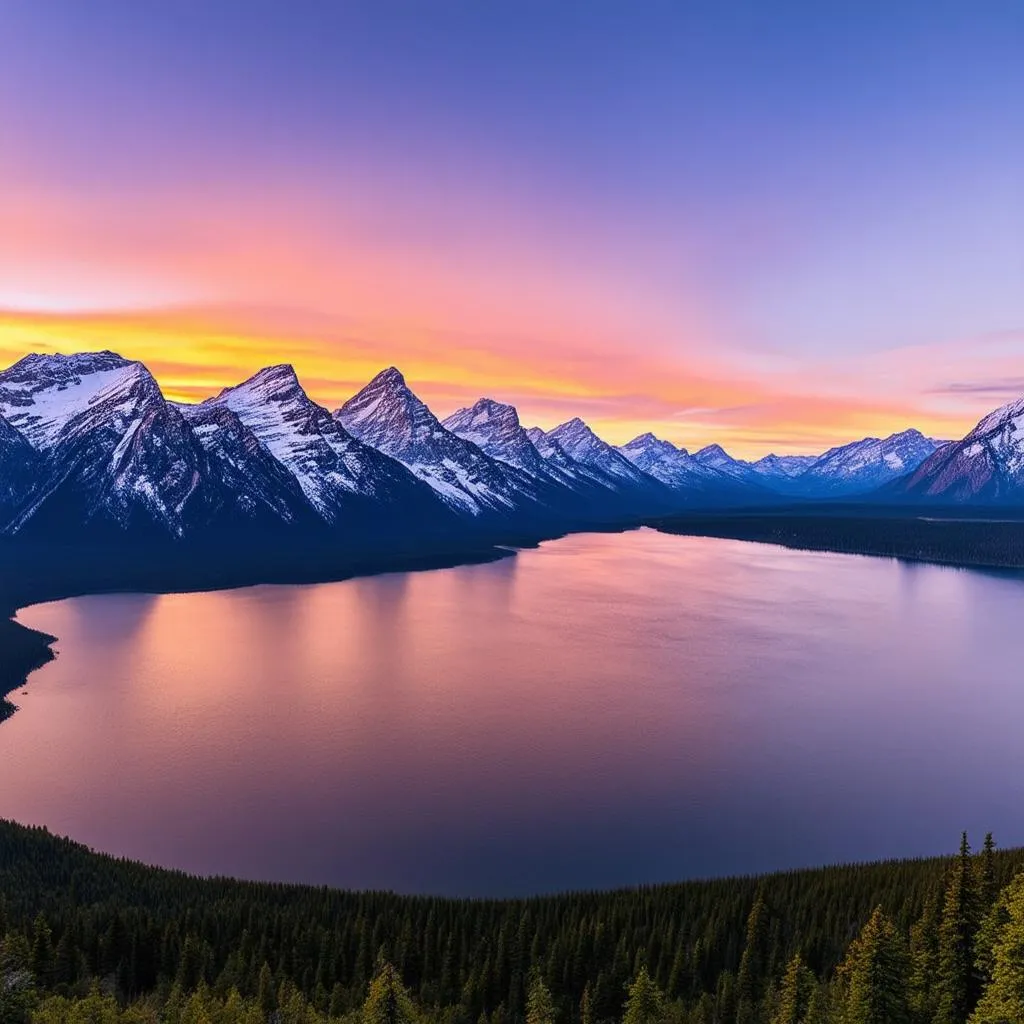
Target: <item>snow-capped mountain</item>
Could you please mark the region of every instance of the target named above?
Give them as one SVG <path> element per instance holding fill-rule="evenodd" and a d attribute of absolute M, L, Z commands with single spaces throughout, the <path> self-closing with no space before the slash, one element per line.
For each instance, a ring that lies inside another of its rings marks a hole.
<path fill-rule="evenodd" d="M 506 517 L 536 505 L 536 490 L 530 478 L 520 470 L 491 458 L 477 446 L 444 427 L 425 404 L 411 390 L 398 370 L 392 367 L 383 371 L 334 413 L 334 418 L 356 437 L 399 462 L 436 491 L 439 496 L 457 512 L 473 516 L 496 514 Z"/>
<path fill-rule="evenodd" d="M 564 485 L 573 489 L 581 489 L 588 494 L 594 487 L 603 492 L 618 491 L 620 484 L 617 478 L 607 475 L 595 467 L 576 460 L 569 456 L 557 441 L 539 427 L 531 427 L 526 430 L 527 437 L 540 455 L 548 472 Z"/>
<path fill-rule="evenodd" d="M 624 485 L 643 489 L 659 486 L 655 480 L 636 467 L 633 463 L 614 447 L 602 439 L 580 418 L 576 417 L 547 432 L 547 437 L 558 445 L 565 454 L 575 461 L 595 469 Z"/>
<path fill-rule="evenodd" d="M 306 497 L 296 478 L 276 459 L 234 412 L 224 405 L 203 403 L 194 405 L 182 404 L 176 406 L 203 447 L 219 479 L 226 487 L 240 515 L 254 519 L 263 517 L 280 520 L 281 524 L 311 526 L 323 525 L 323 521 Z"/>
<path fill-rule="evenodd" d="M 941 446 L 919 465 L 907 478 L 896 485 L 896 492 L 916 497 L 957 502 L 971 501 L 1000 502 L 1024 500 L 1024 398 L 997 409 L 982 419 L 962 440 Z"/>
<path fill-rule="evenodd" d="M 728 473 L 703 463 L 683 449 L 650 433 L 644 433 L 618 449 L 637 467 L 660 482 L 689 503 L 729 502 L 738 501 L 750 503 L 760 499 L 769 500 L 771 496 L 759 484 L 738 480 Z"/>
<path fill-rule="evenodd" d="M 333 415 L 307 396 L 290 366 L 272 366 L 200 405 L 169 404 L 146 367 L 107 351 L 75 355 L 30 355 L 0 374 L 0 532 L 9 536 L 114 541 L 127 537 L 253 540 L 270 535 L 303 541 L 330 531 L 338 551 L 424 550 L 424 544 L 495 543 L 514 535 L 541 537 L 595 523 L 625 523 L 694 505 L 751 505 L 791 498 L 843 498 L 870 494 L 905 499 L 1024 502 L 1024 399 L 991 413 L 961 442 L 942 444 L 913 430 L 836 447 L 818 457 L 769 455 L 753 463 L 734 458 L 716 444 L 692 454 L 647 432 L 617 450 L 576 417 L 551 431 L 523 427 L 514 407 L 486 398 L 440 422 L 393 367 L 383 372 Z"/>
<path fill-rule="evenodd" d="M 350 435 L 330 413 L 307 396 L 290 365 L 278 365 L 261 370 L 247 381 L 227 389 L 203 404 L 222 406 L 234 412 L 273 457 L 294 477 L 307 499 L 325 521 L 333 526 L 377 532 L 402 520 L 411 527 L 437 525 L 445 518 L 432 490 L 398 462 Z"/>
<path fill-rule="evenodd" d="M 0 375 L 0 411 L 44 457 L 39 483 L 8 529 L 14 532 L 44 534 L 51 529 L 85 528 L 93 532 L 136 531 L 181 537 L 191 528 L 227 524 L 230 499 L 210 469 L 206 454 L 179 412 L 165 401 L 155 380 L 141 363 L 131 362 L 107 351 L 72 356 L 30 355 Z"/>
<path fill-rule="evenodd" d="M 648 432 L 640 435 L 618 449 L 631 463 L 643 472 L 653 477 L 674 490 L 685 490 L 692 487 L 702 487 L 706 482 L 719 479 L 719 474 L 696 460 L 685 450 Z"/>
<path fill-rule="evenodd" d="M 750 468 L 769 481 L 787 481 L 797 479 L 821 457 L 817 455 L 779 455 L 772 453 L 748 464 Z"/>
<path fill-rule="evenodd" d="M 706 467 L 720 472 L 737 481 L 753 485 L 762 485 L 765 481 L 763 474 L 757 472 L 749 462 L 735 458 L 728 453 L 718 444 L 711 444 L 694 453 L 693 457 L 697 462 Z"/>
<path fill-rule="evenodd" d="M 541 428 L 535 426 L 526 429 L 527 436 L 541 456 L 548 462 L 559 466 L 568 471 L 574 471 L 584 466 L 584 464 L 573 459 L 567 454 L 560 444 Z"/>
<path fill-rule="evenodd" d="M 730 456 L 719 444 L 709 445 L 696 453 L 694 458 L 704 466 L 715 469 L 749 486 L 764 486 L 786 496 L 809 498 L 835 498 L 867 494 L 910 472 L 942 444 L 912 429 L 883 438 L 867 438 L 831 449 L 819 456 L 782 456 L 771 454 L 753 463 Z"/>
<path fill-rule="evenodd" d="M 536 476 L 544 476 L 550 472 L 541 455 L 520 423 L 518 412 L 513 406 L 487 398 L 481 398 L 472 407 L 460 409 L 444 420 L 443 425 L 446 429 L 475 445 L 487 455 Z"/>
<path fill-rule="evenodd" d="M 817 497 L 866 494 L 912 472 L 941 447 L 943 443 L 926 437 L 917 429 L 909 429 L 881 439 L 871 437 L 828 450 L 795 479 L 804 494 Z"/>
<path fill-rule="evenodd" d="M 38 450 L 44 451 L 55 447 L 66 429 L 82 431 L 102 417 L 114 415 L 124 427 L 146 401 L 162 397 L 155 381 L 141 363 L 131 362 L 110 351 L 69 355 L 28 355 L 0 374 L 0 413 Z M 97 413 L 90 418 L 90 411 Z"/>

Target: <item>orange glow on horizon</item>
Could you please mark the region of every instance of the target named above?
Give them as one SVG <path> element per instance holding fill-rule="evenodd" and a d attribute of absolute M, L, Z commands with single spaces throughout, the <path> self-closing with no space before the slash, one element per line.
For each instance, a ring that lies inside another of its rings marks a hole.
<path fill-rule="evenodd" d="M 524 424 L 548 428 L 578 414 L 611 443 L 622 443 L 648 430 L 692 450 L 716 442 L 736 456 L 756 458 L 768 452 L 815 452 L 868 435 L 884 436 L 912 425 L 936 437 L 960 437 L 974 424 L 971 415 L 909 407 L 898 401 L 861 399 L 840 393 L 812 393 L 800 379 L 761 380 L 745 378 L 725 366 L 701 365 L 661 353 L 591 349 L 573 344 L 483 346 L 466 337 L 392 324 L 363 327 L 338 319 L 295 316 L 295 328 L 287 330 L 287 315 L 254 309 L 194 308 L 78 313 L 0 310 L 0 360 L 6 366 L 29 352 L 69 352 L 108 349 L 146 363 L 171 401 L 198 402 L 274 363 L 291 362 L 310 397 L 333 410 L 387 364 L 400 367 L 412 388 L 442 417 L 484 395 L 516 404 Z"/>

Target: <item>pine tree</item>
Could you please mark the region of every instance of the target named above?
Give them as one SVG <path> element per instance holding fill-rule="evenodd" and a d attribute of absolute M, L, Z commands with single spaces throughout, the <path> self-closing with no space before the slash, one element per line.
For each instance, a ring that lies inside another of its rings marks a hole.
<path fill-rule="evenodd" d="M 935 983 L 938 971 L 939 955 L 938 900 L 933 896 L 926 902 L 923 914 L 911 928 L 910 945 L 910 968 L 909 991 L 910 1006 L 914 1021 L 918 1024 L 930 1024 L 936 1012 Z"/>
<path fill-rule="evenodd" d="M 265 1017 L 269 1018 L 277 1006 L 276 992 L 272 973 L 268 963 L 264 961 L 260 971 L 258 982 L 258 1002 Z"/>
<path fill-rule="evenodd" d="M 552 996 L 539 972 L 535 972 L 531 982 L 527 1002 L 527 1024 L 554 1024 L 556 1015 Z"/>
<path fill-rule="evenodd" d="M 586 982 L 580 1004 L 580 1024 L 594 1024 L 590 982 Z"/>
<path fill-rule="evenodd" d="M 629 988 L 623 1015 L 622 1024 L 661 1024 L 665 1016 L 665 1002 L 663 994 L 650 976 L 646 967 L 641 967 Z"/>
<path fill-rule="evenodd" d="M 51 931 L 44 917 L 40 914 L 36 917 L 33 927 L 33 940 L 31 960 L 31 968 L 37 983 L 42 989 L 48 989 L 52 987 L 54 980 L 56 961 Z"/>
<path fill-rule="evenodd" d="M 906 953 L 896 929 L 878 907 L 851 947 L 839 971 L 843 992 L 841 1024 L 908 1024 L 910 1017 L 907 990 L 908 965 Z"/>
<path fill-rule="evenodd" d="M 807 1011 L 816 986 L 816 980 L 812 972 L 808 969 L 798 952 L 788 965 L 779 990 L 778 1005 L 772 1019 L 772 1024 L 803 1024 L 807 1015 Z"/>
<path fill-rule="evenodd" d="M 1005 919 L 993 944 L 991 978 L 970 1020 L 970 1024 L 1024 1024 L 1024 874 L 1019 874 L 1006 890 L 1000 902 L 1005 909 Z"/>
<path fill-rule="evenodd" d="M 396 970 L 390 962 L 382 961 L 376 974 L 370 984 L 369 991 L 361 1012 L 361 1024 L 416 1024 L 417 1014 L 410 996 Z"/>
<path fill-rule="evenodd" d="M 965 1024 L 977 1000 L 979 993 L 979 980 L 975 966 L 975 940 L 979 922 L 979 905 L 975 873 L 966 832 L 963 832 L 959 856 L 951 871 L 945 897 L 939 937 L 938 994 L 935 1024 Z"/>
<path fill-rule="evenodd" d="M 830 986 L 824 983 L 816 983 L 809 1000 L 803 1024 L 830 1024 L 835 1019 L 831 1011 L 832 995 L 832 990 Z"/>
<path fill-rule="evenodd" d="M 996 874 L 995 861 L 995 844 L 992 833 L 988 832 L 985 838 L 982 850 L 978 858 L 977 873 L 977 887 L 981 914 L 982 918 L 995 903 L 999 896 L 999 888 Z"/>
<path fill-rule="evenodd" d="M 756 1019 L 756 1010 L 763 996 L 768 964 L 768 951 L 770 928 L 769 916 L 762 891 L 759 890 L 747 921 L 745 943 L 737 979 L 737 1024 L 749 1024 Z"/>

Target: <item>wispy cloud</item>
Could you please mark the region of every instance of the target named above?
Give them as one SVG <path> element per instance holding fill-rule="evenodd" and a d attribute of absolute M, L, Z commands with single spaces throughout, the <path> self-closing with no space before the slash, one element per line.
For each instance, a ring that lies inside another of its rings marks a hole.
<path fill-rule="evenodd" d="M 928 394 L 960 396 L 975 396 L 997 400 L 1001 399 L 1012 400 L 1024 394 L 1024 377 L 1013 377 L 998 380 L 980 381 L 961 381 L 951 382 L 929 389 Z"/>

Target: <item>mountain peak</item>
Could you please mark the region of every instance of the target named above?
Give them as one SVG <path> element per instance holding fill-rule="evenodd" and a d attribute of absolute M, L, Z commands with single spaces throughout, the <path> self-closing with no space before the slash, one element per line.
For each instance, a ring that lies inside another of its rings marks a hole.
<path fill-rule="evenodd" d="M 516 424 L 519 424 L 518 412 L 512 404 L 500 402 L 490 397 L 480 397 L 469 410 L 476 417 L 487 416 L 509 418 L 514 417 Z"/>
<path fill-rule="evenodd" d="M 648 451 L 667 455 L 677 453 L 684 455 L 688 454 L 685 449 L 680 448 L 668 440 L 662 439 L 651 432 L 645 432 L 620 447 L 623 452 L 635 452 Z"/>
<path fill-rule="evenodd" d="M 62 369 L 67 372 L 78 374 L 84 374 L 107 371 L 131 365 L 131 361 L 110 350 L 99 350 L 94 352 L 83 352 L 70 354 L 52 353 L 30 353 L 13 365 L 10 370 L 21 368 L 35 373 Z"/>
<path fill-rule="evenodd" d="M 443 430 L 440 423 L 427 406 L 407 385 L 401 372 L 394 367 L 389 367 L 379 373 L 365 386 L 334 412 L 334 418 L 356 437 L 392 457 L 403 458 L 409 448 Z"/>
<path fill-rule="evenodd" d="M 731 458 L 721 445 L 717 443 L 712 443 L 702 448 L 694 454 L 699 459 L 704 459 L 714 457 L 723 458 Z"/>
<path fill-rule="evenodd" d="M 245 381 L 244 384 L 257 383 L 271 383 L 299 385 L 299 380 L 293 364 L 283 363 L 266 367 L 258 371 Z"/>
<path fill-rule="evenodd" d="M 580 417 L 575 417 L 555 428 L 546 435 L 548 440 L 556 442 L 571 459 L 581 462 L 623 482 L 642 485 L 653 484 L 652 480 L 634 465 L 627 456 L 601 438 Z"/>
<path fill-rule="evenodd" d="M 518 413 L 514 406 L 486 397 L 478 399 L 471 407 L 459 409 L 444 421 L 446 427 L 458 433 L 464 430 L 483 427 L 485 424 L 493 426 L 493 421 L 500 422 L 504 428 L 512 430 L 521 428 Z"/>
<path fill-rule="evenodd" d="M 163 400 L 156 381 L 141 362 L 127 360 L 110 350 L 70 355 L 32 353 L 0 373 L 0 412 L 35 448 L 46 448 L 53 444 L 65 428 L 69 428 L 92 408 L 109 400 L 124 403 L 125 408 L 140 408 L 148 402 Z"/>
<path fill-rule="evenodd" d="M 366 386 L 363 390 L 381 387 L 394 387 L 403 388 L 407 387 L 406 381 L 401 371 L 394 366 L 390 366 L 377 374 Z"/>
<path fill-rule="evenodd" d="M 514 406 L 485 397 L 476 401 L 471 407 L 458 410 L 444 421 L 443 426 L 461 438 L 474 444 L 489 456 L 537 476 L 545 473 L 543 459 L 528 434 L 521 425 L 518 413 Z"/>

